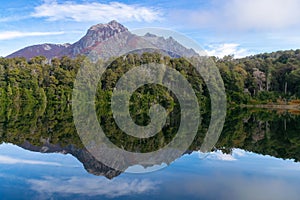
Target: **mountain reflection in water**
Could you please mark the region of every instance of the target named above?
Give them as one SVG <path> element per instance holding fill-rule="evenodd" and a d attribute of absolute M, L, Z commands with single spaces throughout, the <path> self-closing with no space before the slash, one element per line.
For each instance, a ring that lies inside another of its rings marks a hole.
<path fill-rule="evenodd" d="M 39 153 L 25 150 L 15 145 L 3 143 L 0 147 L 0 178 L 1 176 L 0 191 L 1 195 L 7 199 L 49 199 L 226 199 L 276 199 L 298 199 L 299 195 L 298 189 L 300 185 L 300 176 L 299 174 L 300 164 L 291 160 L 284 160 L 273 157 L 260 155 L 239 149 L 232 149 L 231 154 L 226 154 L 219 150 L 209 153 L 202 153 L 195 151 L 190 154 L 184 155 L 166 168 L 155 172 L 140 174 L 123 173 L 116 177 L 110 180 L 102 176 L 95 176 L 86 172 L 83 168 L 80 162 L 70 155 Z"/>

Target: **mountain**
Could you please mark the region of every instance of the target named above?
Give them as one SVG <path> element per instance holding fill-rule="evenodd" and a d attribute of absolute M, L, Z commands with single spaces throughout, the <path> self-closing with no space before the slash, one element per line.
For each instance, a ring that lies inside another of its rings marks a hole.
<path fill-rule="evenodd" d="M 154 46 L 159 49 L 163 50 L 168 51 L 168 54 L 172 57 L 177 57 L 180 55 L 187 56 L 185 57 L 190 57 L 196 55 L 196 52 L 192 49 L 188 49 L 186 48 L 174 39 L 171 37 L 170 37 L 166 39 L 163 37 L 159 37 L 153 34 L 149 33 L 148 33 L 143 36 L 143 39 L 147 40 L 149 42 Z"/>
<path fill-rule="evenodd" d="M 53 58 L 54 57 L 59 57 L 63 54 L 61 53 L 66 50 L 70 45 L 71 44 L 38 44 L 40 45 L 35 45 L 27 47 L 26 47 L 11 54 L 7 56 L 7 58 L 20 57 L 24 57 L 28 59 L 29 59 L 36 56 L 42 55 L 49 59 Z"/>
<path fill-rule="evenodd" d="M 27 141 L 22 142 L 24 143 L 17 145 L 23 148 L 34 152 L 47 153 L 54 153 L 71 154 L 81 162 L 86 170 L 90 173 L 99 176 L 104 176 L 109 179 L 111 179 L 121 174 L 122 172 L 109 167 L 95 159 L 91 153 L 87 150 L 84 148 L 77 148 L 73 145 L 69 145 L 64 147 L 58 144 L 51 144 L 48 140 L 44 140 L 42 146 L 38 146 L 34 145 Z"/>
<path fill-rule="evenodd" d="M 92 57 L 109 58 L 113 56 L 119 56 L 133 49 L 138 49 L 137 53 L 156 49 L 160 49 L 164 53 L 172 57 L 186 56 L 190 57 L 198 54 L 192 49 L 188 49 L 186 48 L 171 37 L 167 38 L 157 36 L 148 32 L 145 36 L 139 36 L 131 33 L 126 27 L 114 20 L 106 24 L 97 24 L 88 29 L 87 33 L 78 41 L 72 44 L 41 44 L 27 47 L 7 56 L 8 58 L 17 57 L 24 57 L 28 59 L 33 57 L 42 55 L 50 59 L 54 57 L 60 57 L 64 56 L 75 57 L 78 55 L 88 55 Z"/>
<path fill-rule="evenodd" d="M 115 35 L 126 32 L 130 33 L 129 32 L 127 28 L 115 21 L 112 21 L 107 24 L 99 24 L 95 25 L 88 29 L 88 30 L 85 36 L 83 37 L 78 41 L 68 47 L 66 51 L 63 52 L 70 57 L 74 57 L 79 54 L 89 54 L 91 50 L 97 46 L 110 38 L 115 36 Z"/>

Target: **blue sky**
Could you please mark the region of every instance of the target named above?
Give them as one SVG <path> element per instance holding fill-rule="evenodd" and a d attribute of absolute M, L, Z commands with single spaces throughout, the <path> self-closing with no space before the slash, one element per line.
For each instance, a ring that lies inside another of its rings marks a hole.
<path fill-rule="evenodd" d="M 95 176 L 86 172 L 81 163 L 75 158 L 69 154 L 65 155 L 57 153 L 48 153 L 31 152 L 23 149 L 15 145 L 2 143 L 0 146 L 0 192 L 2 196 L 11 199 L 25 199 L 29 196 L 33 199 L 63 199 L 111 199 L 115 198 L 122 199 L 240 199 L 270 199 L 274 200 L 281 199 L 299 199 L 300 167 L 300 163 L 267 156 L 260 155 L 239 149 L 234 149 L 232 154 L 225 154 L 220 151 L 208 153 L 193 152 L 192 154 L 183 156 L 164 169 L 150 173 L 138 174 L 124 173 L 114 179 L 109 180 L 101 176 Z"/>
<path fill-rule="evenodd" d="M 178 0 L 174 1 L 158 0 L 147 1 L 127 0 L 106 1 L 98 0 L 72 0 L 68 1 L 54 0 L 17 0 L 13 1 L 2 0 L 0 7 L 0 56 L 5 56 L 25 46 L 42 43 L 73 43 L 82 37 L 90 26 L 100 23 L 106 23 L 114 19 L 118 21 L 130 29 L 150 27 L 159 27 L 171 29 L 179 32 L 198 42 L 209 54 L 221 57 L 228 54 L 234 54 L 237 58 L 252 54 L 280 50 L 300 48 L 300 0 L 226 0 Z"/>

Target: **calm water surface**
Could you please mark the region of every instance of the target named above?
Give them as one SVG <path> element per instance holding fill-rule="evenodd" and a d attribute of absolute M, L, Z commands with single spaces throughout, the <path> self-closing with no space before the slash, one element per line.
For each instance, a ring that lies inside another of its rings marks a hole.
<path fill-rule="evenodd" d="M 299 199 L 300 193 L 300 165 L 298 161 L 300 156 L 300 118 L 295 113 L 272 111 L 232 111 L 228 114 L 223 132 L 215 149 L 209 153 L 200 153 L 196 140 L 189 151 L 166 167 L 154 172 L 138 174 L 116 171 L 104 165 L 96 160 L 81 146 L 73 132 L 71 116 L 67 110 L 60 110 L 64 114 L 58 115 L 48 110 L 43 112 L 43 117 L 37 112 L 27 113 L 23 110 L 18 116 L 2 114 L 1 122 L 0 171 L 0 189 L 1 199 L 155 199 L 276 199 Z"/>

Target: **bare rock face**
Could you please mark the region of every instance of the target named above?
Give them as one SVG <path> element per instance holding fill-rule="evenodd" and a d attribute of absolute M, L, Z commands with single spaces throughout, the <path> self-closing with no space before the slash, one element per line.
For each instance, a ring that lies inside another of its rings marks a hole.
<path fill-rule="evenodd" d="M 68 56 L 73 58 L 79 55 L 87 55 L 105 59 L 114 56 L 119 56 L 128 49 L 140 48 L 151 49 L 159 49 L 161 50 L 171 57 L 179 57 L 178 55 L 189 57 L 197 55 L 197 53 L 192 49 L 188 49 L 186 48 L 171 37 L 167 38 L 161 37 L 148 33 L 143 36 L 138 36 L 130 32 L 126 27 L 114 20 L 106 24 L 97 24 L 88 29 L 87 33 L 78 41 L 73 44 L 58 45 L 56 44 L 45 44 L 30 46 L 20 50 L 8 56 L 9 58 L 16 57 L 24 57 L 28 59 L 33 57 L 42 55 L 49 59 L 56 57 Z"/>
<path fill-rule="evenodd" d="M 98 24 L 93 26 L 87 31 L 86 35 L 77 42 L 71 45 L 64 53 L 66 55 L 73 57 L 80 54 L 87 54 L 96 46 L 112 37 L 124 32 L 128 32 L 128 29 L 126 28 L 122 25 L 115 21 L 112 21 L 107 24 Z"/>
<path fill-rule="evenodd" d="M 151 43 L 155 47 L 164 51 L 168 51 L 170 56 L 173 57 L 178 57 L 174 55 L 179 55 L 183 56 L 188 57 L 196 56 L 198 54 L 192 49 L 188 49 L 186 48 L 174 39 L 171 37 L 170 37 L 166 39 L 163 37 L 159 37 L 153 34 L 149 33 L 148 33 L 144 35 L 143 38 L 144 39 Z"/>
<path fill-rule="evenodd" d="M 112 21 L 107 24 L 98 24 L 91 27 L 87 32 L 87 34 L 81 39 L 85 39 L 84 38 L 91 42 L 91 43 L 86 45 L 86 47 L 91 46 L 95 43 L 104 41 L 113 36 L 119 33 L 128 31 L 129 30 L 122 25 L 115 21 Z"/>

